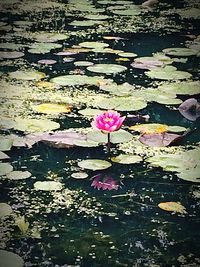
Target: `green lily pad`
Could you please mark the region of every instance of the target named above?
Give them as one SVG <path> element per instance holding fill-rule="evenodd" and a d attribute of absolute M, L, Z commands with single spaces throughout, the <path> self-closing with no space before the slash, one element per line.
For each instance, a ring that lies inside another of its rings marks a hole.
<path fill-rule="evenodd" d="M 11 148 L 13 144 L 13 140 L 11 138 L 3 136 L 0 136 L 0 151 L 9 151 Z"/>
<path fill-rule="evenodd" d="M 28 51 L 29 53 L 40 54 L 44 54 L 49 52 L 53 49 L 61 48 L 62 46 L 63 45 L 52 43 L 35 43 L 31 45 L 29 50 Z"/>
<path fill-rule="evenodd" d="M 115 144 L 120 143 L 128 142 L 133 139 L 133 135 L 126 131 L 122 129 L 119 130 L 115 132 L 112 132 L 110 135 L 110 142 Z M 107 134 L 105 134 L 99 131 L 92 131 L 87 134 L 87 138 L 88 140 L 92 140 L 101 143 L 107 143 L 108 139 Z"/>
<path fill-rule="evenodd" d="M 200 81 L 181 81 L 183 82 L 179 82 L 173 83 L 160 85 L 158 88 L 158 90 L 163 91 L 169 93 L 174 93 L 178 95 L 192 95 L 199 94 L 200 92 Z"/>
<path fill-rule="evenodd" d="M 62 184 L 60 182 L 52 181 L 38 181 L 34 183 L 34 187 L 36 190 L 47 191 L 60 191 L 62 188 Z"/>
<path fill-rule="evenodd" d="M 100 42 L 96 42 L 92 41 L 90 42 L 85 42 L 79 43 L 79 46 L 86 48 L 98 49 L 102 49 L 109 46 L 107 43 Z"/>
<path fill-rule="evenodd" d="M 79 110 L 78 113 L 87 117 L 93 117 L 97 115 L 102 112 L 103 112 L 103 111 L 99 109 L 85 108 L 87 109 Z"/>
<path fill-rule="evenodd" d="M 82 147 L 96 147 L 100 144 L 99 143 L 91 140 L 75 140 L 74 143 L 74 145 Z"/>
<path fill-rule="evenodd" d="M 52 32 L 39 32 L 35 33 L 34 39 L 39 42 L 48 43 L 55 42 L 63 40 L 66 40 L 68 37 L 68 35 L 62 33 Z"/>
<path fill-rule="evenodd" d="M 127 16 L 136 16 L 140 14 L 142 9 L 141 8 L 139 5 L 128 5 L 126 9 L 118 10 L 120 9 L 115 10 L 117 9 L 112 10 L 113 13 L 118 15 Z"/>
<path fill-rule="evenodd" d="M 26 119 L 16 118 L 15 120 L 16 124 L 15 125 L 15 129 L 21 131 L 32 133 L 33 132 L 44 132 L 54 130 L 60 128 L 60 124 L 56 122 L 50 120 L 44 119 Z"/>
<path fill-rule="evenodd" d="M 13 180 L 19 180 L 26 179 L 30 177 L 31 177 L 32 174 L 28 171 L 13 171 L 11 172 L 6 175 L 8 179 Z"/>
<path fill-rule="evenodd" d="M 169 171 L 176 172 L 176 175 L 180 178 L 187 181 L 196 182 L 200 183 L 200 149 L 198 146 L 198 148 L 191 150 L 177 153 L 173 154 L 165 154 L 151 157 L 146 160 L 148 162 L 153 166 L 162 167 L 164 170 Z"/>
<path fill-rule="evenodd" d="M 76 66 L 87 66 L 85 67 L 90 66 L 94 64 L 93 62 L 85 61 L 75 61 L 74 64 Z"/>
<path fill-rule="evenodd" d="M 111 74 L 116 74 L 124 71 L 127 70 L 127 67 L 121 65 L 113 64 L 95 64 L 95 65 L 87 67 L 87 71 L 88 70 L 92 72 L 98 73 Z"/>
<path fill-rule="evenodd" d="M 22 258 L 16 254 L 15 253 L 4 250 L 0 250 L 0 259 L 1 259 L 0 263 L 0 267 L 22 267 L 24 266 L 24 262 Z"/>
<path fill-rule="evenodd" d="M 84 179 L 88 178 L 88 174 L 84 172 L 75 172 L 77 173 L 72 173 L 71 176 L 72 178 L 77 179 Z"/>
<path fill-rule="evenodd" d="M 101 20 L 84 20 L 78 21 L 80 20 L 76 20 L 71 22 L 67 25 L 75 26 L 84 27 L 94 26 L 98 24 L 102 24 L 105 22 Z"/>
<path fill-rule="evenodd" d="M 142 161 L 142 158 L 140 156 L 128 154 L 121 154 L 121 155 L 114 157 L 111 158 L 112 161 L 117 163 L 124 164 L 133 164 L 138 163 Z"/>
<path fill-rule="evenodd" d="M 13 168 L 11 164 L 7 163 L 0 163 L 0 176 L 6 175 L 13 171 Z"/>
<path fill-rule="evenodd" d="M 193 75 L 188 72 L 182 71 L 176 71 L 178 70 L 174 67 L 170 66 L 166 66 L 162 68 L 155 68 L 145 72 L 145 74 L 149 77 L 153 79 L 170 80 L 178 80 L 191 78 L 192 76 Z"/>
<path fill-rule="evenodd" d="M 104 109 L 113 109 L 119 111 L 133 111 L 140 110 L 146 107 L 147 105 L 146 101 L 142 99 L 137 99 L 134 97 L 128 96 L 126 97 L 119 97 L 105 98 L 97 100 L 96 105 L 101 108 Z"/>
<path fill-rule="evenodd" d="M 78 162 L 78 166 L 84 169 L 86 169 L 93 170 L 93 171 L 106 169 L 112 166 L 110 162 L 104 160 L 94 159 L 87 159 L 89 160 L 84 160 L 80 162 Z"/>
<path fill-rule="evenodd" d="M 103 83 L 101 84 L 100 82 L 100 89 L 108 92 L 114 95 L 119 96 L 127 96 L 132 94 L 134 89 L 135 89 L 134 86 L 133 86 L 128 83 L 124 83 L 119 85 L 113 82 L 109 83 Z"/>
<path fill-rule="evenodd" d="M 195 7 L 189 7 L 181 9 L 176 9 L 176 11 L 182 18 L 187 19 L 191 19 L 189 18 L 196 19 L 200 19 L 200 9 Z"/>
<path fill-rule="evenodd" d="M 86 15 L 85 18 L 87 19 L 94 20 L 98 20 L 96 21 L 101 20 L 105 20 L 109 18 L 110 17 L 106 15 L 92 14 L 88 14 L 90 15 Z"/>
<path fill-rule="evenodd" d="M 89 85 L 98 85 L 98 82 L 102 80 L 103 80 L 103 78 L 98 76 L 94 76 L 80 75 L 66 75 L 62 76 L 59 76 L 52 79 L 51 78 L 51 82 L 55 83 L 56 85 L 65 86 L 74 86 Z"/>
<path fill-rule="evenodd" d="M 129 52 L 122 52 L 118 53 L 118 56 L 123 57 L 128 57 L 126 58 L 132 57 L 130 58 L 135 57 L 137 57 L 137 54 Z"/>
<path fill-rule="evenodd" d="M 196 51 L 189 48 L 167 48 L 162 50 L 165 54 L 169 55 L 178 56 L 189 56 L 196 55 L 197 53 Z"/>
<path fill-rule="evenodd" d="M 21 70 L 9 73 L 9 76 L 12 78 L 19 80 L 25 80 L 29 81 L 33 80 L 36 81 L 40 80 L 45 77 L 45 74 L 41 72 L 29 70 L 21 71 L 23 70 L 19 71 Z"/>
<path fill-rule="evenodd" d="M 10 215 L 10 213 L 11 215 L 13 211 L 11 207 L 11 206 L 5 203 L 0 203 L 0 219 L 4 218 L 5 217 Z M 0 265 L 1 267 L 1 262 Z M 1 256 L 0 258 L 1 260 Z"/>
<path fill-rule="evenodd" d="M 6 154 L 4 152 L 0 151 L 0 160 L 5 159 L 9 159 L 10 157 Z"/>

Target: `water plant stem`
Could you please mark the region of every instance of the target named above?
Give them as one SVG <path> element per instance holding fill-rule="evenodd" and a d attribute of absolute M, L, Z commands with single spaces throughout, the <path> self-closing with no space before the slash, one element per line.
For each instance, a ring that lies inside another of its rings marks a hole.
<path fill-rule="evenodd" d="M 107 148 L 108 156 L 110 159 L 111 153 L 111 148 L 110 137 L 110 133 L 108 133 L 108 137 Z"/>

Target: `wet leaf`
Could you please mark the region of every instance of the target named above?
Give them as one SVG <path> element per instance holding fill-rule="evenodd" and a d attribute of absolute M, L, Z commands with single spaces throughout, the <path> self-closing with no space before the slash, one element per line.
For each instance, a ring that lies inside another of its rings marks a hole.
<path fill-rule="evenodd" d="M 89 159 L 85 160 L 78 162 L 78 166 L 84 169 L 87 169 L 95 171 L 96 170 L 101 170 L 106 169 L 110 167 L 111 167 L 111 163 L 107 161 L 103 160 L 95 159 Z"/>
<path fill-rule="evenodd" d="M 87 71 L 88 70 L 92 72 L 98 73 L 111 74 L 116 74 L 124 71 L 128 68 L 126 67 L 121 65 L 113 64 L 97 64 L 87 67 Z"/>
<path fill-rule="evenodd" d="M 186 213 L 186 208 L 184 206 L 177 202 L 161 202 L 163 203 L 159 203 L 158 206 L 161 209 L 167 211 L 178 212 L 176 213 L 186 214 L 187 212 Z"/>
<path fill-rule="evenodd" d="M 13 171 L 9 173 L 5 176 L 10 180 L 19 180 L 26 179 L 30 177 L 31 177 L 32 174 L 28 171 Z"/>
<path fill-rule="evenodd" d="M 138 163 L 142 161 L 142 158 L 140 156 L 128 154 L 120 154 L 119 156 L 113 157 L 110 159 L 114 162 L 122 164 L 133 164 Z"/>
<path fill-rule="evenodd" d="M 111 143 L 116 143 L 114 144 L 128 142 L 134 137 L 130 133 L 124 130 L 120 129 L 120 130 L 111 133 L 110 138 Z M 92 140 L 101 143 L 107 143 L 108 140 L 107 135 L 98 131 L 92 131 L 87 134 L 87 138 L 88 140 Z"/>
<path fill-rule="evenodd" d="M 60 182 L 52 181 L 38 181 L 34 183 L 34 189 L 44 191 L 60 191 L 62 188 L 62 184 Z"/>
<path fill-rule="evenodd" d="M 0 176 L 4 176 L 4 175 L 8 174 L 13 171 L 13 168 L 11 164 L 7 163 L 0 163 Z"/>
<path fill-rule="evenodd" d="M 142 134 L 144 135 L 140 136 L 139 141 L 144 144 L 153 147 L 157 147 L 168 146 L 174 144 L 182 139 L 183 136 L 182 135 L 174 134 L 163 132 L 164 133 L 160 133 Z"/>
<path fill-rule="evenodd" d="M 40 113 L 48 114 L 52 114 L 67 113 L 71 112 L 71 107 L 65 104 L 58 104 L 48 103 L 44 103 L 36 106 L 32 106 L 33 110 Z"/>
<path fill-rule="evenodd" d="M 200 103 L 198 103 L 196 99 L 192 98 L 185 100 L 179 107 L 178 109 L 179 111 L 183 116 L 189 120 L 194 121 L 200 117 Z"/>
<path fill-rule="evenodd" d="M 12 252 L 11 252 L 4 250 L 0 250 L 0 257 L 1 261 L 0 266 L 3 267 L 22 267 L 24 266 L 24 262 L 22 258 L 16 254 L 15 254 Z"/>
<path fill-rule="evenodd" d="M 44 132 L 54 130 L 60 128 L 60 127 L 59 123 L 50 120 L 44 119 L 26 119 L 16 118 L 15 121 L 16 122 L 15 127 L 16 130 L 32 133 L 30 132 Z"/>
<path fill-rule="evenodd" d="M 0 219 L 1 219 L 12 214 L 13 212 L 13 211 L 10 205 L 9 205 L 5 203 L 0 203 Z"/>

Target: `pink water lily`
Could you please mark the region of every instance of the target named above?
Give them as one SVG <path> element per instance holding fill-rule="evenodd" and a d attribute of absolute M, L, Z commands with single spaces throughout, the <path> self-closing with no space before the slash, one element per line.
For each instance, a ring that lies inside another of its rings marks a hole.
<path fill-rule="evenodd" d="M 101 178 L 98 174 L 93 181 L 91 185 L 92 186 L 95 188 L 99 189 L 98 190 L 102 189 L 103 190 L 117 190 L 119 189 L 119 185 L 112 177 L 108 176 L 106 176 L 103 180 L 99 179 Z"/>
<path fill-rule="evenodd" d="M 91 124 L 92 126 L 92 127 L 105 133 L 110 133 L 116 131 L 120 129 L 125 119 L 125 117 L 121 117 L 119 113 L 116 111 L 109 110 L 105 112 L 97 115 L 93 120 Z"/>

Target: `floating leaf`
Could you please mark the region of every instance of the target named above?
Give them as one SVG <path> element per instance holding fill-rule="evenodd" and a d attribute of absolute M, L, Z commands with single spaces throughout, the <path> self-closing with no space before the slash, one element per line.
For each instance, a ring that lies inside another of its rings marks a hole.
<path fill-rule="evenodd" d="M 189 120 L 194 121 L 200 117 L 200 103 L 198 103 L 196 99 L 192 98 L 185 100 L 179 107 L 178 109 L 179 111 L 183 116 Z"/>
<path fill-rule="evenodd" d="M 95 109 L 88 108 L 81 110 L 78 111 L 79 114 L 90 117 L 93 117 L 97 115 L 102 112 L 103 112 L 103 111 L 99 109 Z"/>
<path fill-rule="evenodd" d="M 31 71 L 25 70 L 27 71 L 22 71 L 18 70 L 20 71 L 10 72 L 9 75 L 10 77 L 15 79 L 24 80 L 28 80 L 26 81 L 32 80 L 36 80 L 36 81 L 40 80 L 45 77 L 45 74 L 41 72 L 35 71 L 33 71 L 29 70 Z"/>
<path fill-rule="evenodd" d="M 75 140 L 74 143 L 74 145 L 82 147 L 96 147 L 100 144 L 99 143 L 91 140 Z"/>
<path fill-rule="evenodd" d="M 184 71 L 176 71 L 178 70 L 174 67 L 170 66 L 166 66 L 162 68 L 155 68 L 150 70 L 144 73 L 149 77 L 155 79 L 168 80 L 172 80 L 187 79 L 192 77 L 193 76 L 189 73 Z"/>
<path fill-rule="evenodd" d="M 0 163 L 0 176 L 2 176 L 8 174 L 13 171 L 13 168 L 11 164 L 7 163 Z"/>
<path fill-rule="evenodd" d="M 10 205 L 9 205 L 5 203 L 0 203 L 0 219 L 1 219 L 12 214 L 13 212 L 13 211 Z M 1 256 L 0 258 L 1 260 Z"/>
<path fill-rule="evenodd" d="M 101 20 L 105 20 L 109 18 L 109 16 L 105 15 L 101 15 L 97 14 L 93 15 L 94 14 L 88 14 L 90 15 L 86 15 L 85 18 L 92 20 L 98 20 L 96 21 Z"/>
<path fill-rule="evenodd" d="M 132 126 L 129 127 L 129 130 L 137 131 L 143 133 L 149 134 L 156 133 L 162 133 L 167 131 L 168 130 L 168 126 L 164 124 L 153 123 L 149 123 L 147 124 L 140 124 Z"/>
<path fill-rule="evenodd" d="M 67 25 L 75 26 L 79 26 L 84 27 L 94 26 L 98 24 L 102 24 L 105 22 L 101 20 L 84 20 L 78 21 L 80 20 L 75 20 L 71 22 Z"/>
<path fill-rule="evenodd" d="M 39 59 L 38 64 L 50 65 L 52 65 L 58 62 L 56 60 L 42 59 L 44 60 L 40 60 Z"/>
<path fill-rule="evenodd" d="M 84 179 L 88 178 L 88 174 L 84 172 L 75 172 L 77 173 L 72 173 L 71 176 L 72 178 L 77 179 Z"/>
<path fill-rule="evenodd" d="M 19 58 L 24 56 L 24 53 L 16 51 L 8 51 L 10 52 L 6 51 L 0 51 L 0 58 L 8 59 L 12 59 Z"/>
<path fill-rule="evenodd" d="M 184 81 L 180 82 L 179 80 L 179 82 L 167 84 L 160 85 L 158 88 L 159 91 L 162 91 L 172 93 L 170 92 L 180 95 L 192 95 L 199 94 L 200 92 L 200 82 L 198 81 Z"/>
<path fill-rule="evenodd" d="M 16 122 L 15 127 L 16 130 L 28 132 L 44 132 L 54 130 L 60 128 L 60 127 L 59 123 L 50 120 L 44 119 L 26 119 L 16 118 L 15 121 Z"/>
<path fill-rule="evenodd" d="M 4 136 L 0 136 L 0 151 L 9 151 L 11 148 L 13 144 L 13 140 L 11 138 Z"/>
<path fill-rule="evenodd" d="M 92 72 L 99 73 L 112 74 L 116 74 L 124 71 L 128 68 L 127 67 L 115 64 L 95 64 L 95 65 L 87 67 L 88 70 Z"/>
<path fill-rule="evenodd" d="M 45 103 L 35 106 L 32 107 L 34 111 L 41 113 L 50 114 L 52 114 L 67 113 L 71 112 L 71 107 L 65 104 L 58 104 L 48 103 Z"/>
<path fill-rule="evenodd" d="M 67 39 L 68 37 L 67 35 L 63 33 L 53 32 L 36 32 L 34 37 L 36 40 L 37 41 L 43 43 L 48 43 L 55 42 Z"/>
<path fill-rule="evenodd" d="M 5 159 L 11 158 L 8 156 L 8 155 L 1 151 L 0 152 L 0 160 Z"/>
<path fill-rule="evenodd" d="M 125 97 L 121 97 L 103 98 L 99 98 L 96 103 L 97 106 L 103 109 L 113 109 L 119 111 L 133 111 L 140 110 L 146 107 L 147 105 L 146 101 L 145 101 L 141 99 L 129 96 Z"/>
<path fill-rule="evenodd" d="M 121 154 L 121 155 L 114 157 L 111 158 L 112 161 L 117 163 L 124 164 L 131 164 L 138 163 L 142 161 L 142 158 L 140 156 L 128 154 Z"/>
<path fill-rule="evenodd" d="M 122 52 L 117 54 L 121 57 L 128 57 L 126 58 L 133 57 L 137 57 L 137 54 L 129 52 Z"/>
<path fill-rule="evenodd" d="M 153 147 L 157 147 L 168 146 L 173 144 L 182 139 L 183 135 L 174 134 L 163 132 L 164 133 L 160 133 L 142 134 L 144 135 L 140 136 L 139 141 L 144 144 Z"/>
<path fill-rule="evenodd" d="M 164 170 L 169 171 L 176 172 L 176 175 L 180 178 L 187 181 L 195 182 L 199 183 L 200 181 L 200 149 L 199 147 L 197 148 L 192 150 L 180 152 L 175 154 L 165 154 L 151 157 L 146 160 L 148 162 L 153 166 L 158 166 L 163 168 Z"/>
<path fill-rule="evenodd" d="M 75 61 L 74 64 L 76 66 L 87 66 L 85 67 L 93 65 L 95 63 L 88 61 Z"/>
<path fill-rule="evenodd" d="M 9 173 L 5 176 L 9 179 L 12 180 L 19 180 L 26 179 L 30 177 L 31 177 L 32 174 L 28 171 L 13 171 Z"/>
<path fill-rule="evenodd" d="M 103 78 L 98 76 L 94 76 L 80 75 L 66 75 L 62 76 L 59 76 L 52 79 L 51 78 L 51 82 L 55 83 L 56 85 L 67 86 L 74 86 L 89 85 L 98 85 L 98 82 L 102 80 L 103 80 Z"/>
<path fill-rule="evenodd" d="M 99 170 L 107 169 L 107 168 L 111 167 L 111 163 L 107 161 L 103 160 L 95 159 L 87 159 L 89 160 L 84 160 L 80 162 L 78 162 L 78 166 L 84 169 L 89 169 L 94 171 Z"/>
<path fill-rule="evenodd" d="M 62 188 L 62 184 L 60 182 L 52 181 L 38 181 L 34 183 L 34 187 L 36 190 L 49 191 L 60 191 Z"/>
<path fill-rule="evenodd" d="M 26 136 L 27 142 L 29 142 L 33 144 L 38 142 L 41 141 L 51 146 L 58 148 L 68 148 L 74 146 L 75 146 L 78 141 L 80 142 L 86 140 L 86 135 L 80 133 L 72 132 L 59 131 L 52 134 L 47 133 L 35 134 L 28 135 Z"/>
<path fill-rule="evenodd" d="M 186 214 L 187 212 L 186 213 L 186 208 L 184 206 L 177 202 L 161 202 L 163 203 L 159 203 L 158 206 L 161 209 L 167 211 L 178 212 L 176 213 Z"/>
<path fill-rule="evenodd" d="M 3 267 L 22 267 L 24 266 L 24 262 L 22 258 L 16 254 L 15 254 L 12 252 L 11 252 L 4 250 L 0 250 L 0 260 L 1 258 L 0 266 Z"/>
<path fill-rule="evenodd" d="M 189 48 L 168 48 L 161 50 L 166 54 L 176 56 L 189 56 L 196 55 L 197 52 L 196 51 Z"/>
<path fill-rule="evenodd" d="M 79 43 L 79 46 L 86 48 L 90 48 L 95 49 L 104 48 L 110 46 L 106 43 L 100 42 L 96 42 L 90 41 L 92 42 L 85 42 Z"/>
<path fill-rule="evenodd" d="M 110 136 L 110 142 L 115 144 L 120 143 L 129 142 L 134 137 L 130 133 L 124 130 L 121 129 L 115 132 L 112 132 Z M 101 143 L 107 143 L 108 139 L 107 140 L 107 135 L 98 131 L 92 131 L 87 134 L 87 140 L 92 140 Z"/>

